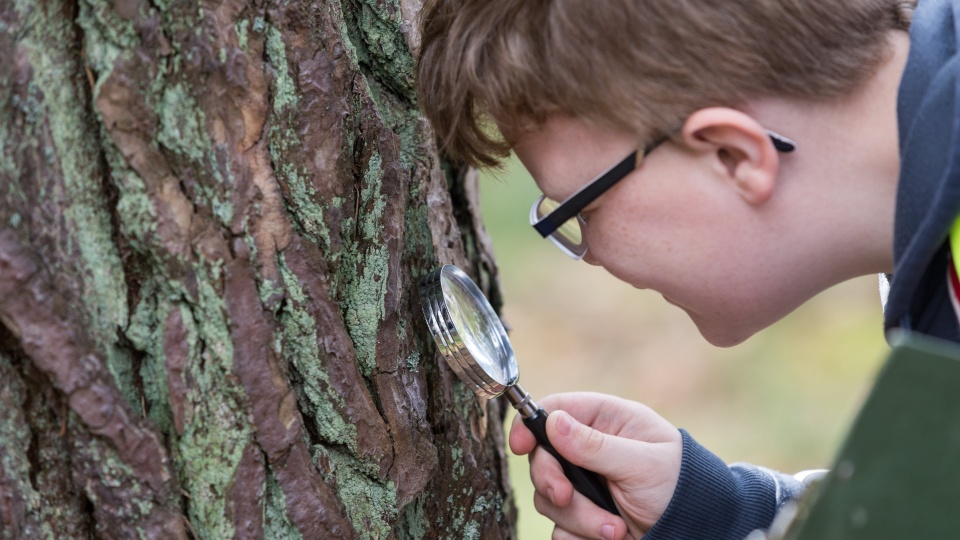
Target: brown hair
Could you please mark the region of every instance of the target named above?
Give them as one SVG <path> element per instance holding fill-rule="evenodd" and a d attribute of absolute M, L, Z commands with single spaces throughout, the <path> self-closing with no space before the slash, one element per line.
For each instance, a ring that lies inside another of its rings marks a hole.
<path fill-rule="evenodd" d="M 453 159 L 474 165 L 494 166 L 509 153 L 511 135 L 539 127 L 551 114 L 574 116 L 647 138 L 679 126 L 690 113 L 705 106 L 743 104 L 749 97 L 772 96 L 818 100 L 845 96 L 874 72 L 887 53 L 889 31 L 908 28 L 915 0 L 596 0 L 428 0 L 423 10 L 422 39 L 417 69 L 419 104 L 437 132 L 445 152 Z"/>

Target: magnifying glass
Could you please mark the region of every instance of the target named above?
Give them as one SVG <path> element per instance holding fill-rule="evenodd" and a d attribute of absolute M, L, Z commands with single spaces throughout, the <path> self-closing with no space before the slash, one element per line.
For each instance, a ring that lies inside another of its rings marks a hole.
<path fill-rule="evenodd" d="M 518 383 L 519 375 L 516 358 L 501 321 L 484 295 L 476 285 L 462 270 L 452 265 L 445 265 L 430 274 L 422 281 L 420 291 L 421 306 L 431 333 L 443 357 L 458 377 L 478 395 L 490 399 L 505 395 L 513 407 L 519 412 L 525 425 L 534 434 L 539 445 L 557 459 L 574 488 L 600 507 L 616 515 L 620 514 L 602 477 L 596 473 L 571 464 L 554 449 L 547 437 L 546 430 L 547 414 Z"/>

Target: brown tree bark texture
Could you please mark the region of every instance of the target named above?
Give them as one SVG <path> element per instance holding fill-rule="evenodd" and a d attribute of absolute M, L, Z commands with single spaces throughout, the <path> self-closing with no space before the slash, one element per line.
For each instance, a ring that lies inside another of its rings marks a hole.
<path fill-rule="evenodd" d="M 417 46 L 417 0 L 0 0 L 0 475 L 0 538 L 512 538 L 514 514 L 507 478 L 500 403 L 479 401 L 439 360 L 422 321 L 416 290 L 417 281 L 441 262 L 459 264 L 497 298 L 495 270 L 478 215 L 474 175 L 444 166 L 414 101 L 412 52 Z"/>

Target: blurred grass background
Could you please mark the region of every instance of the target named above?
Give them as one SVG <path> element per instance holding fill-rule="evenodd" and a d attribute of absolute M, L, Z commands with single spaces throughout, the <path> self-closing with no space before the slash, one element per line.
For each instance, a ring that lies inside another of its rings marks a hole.
<path fill-rule="evenodd" d="M 818 296 L 785 319 L 734 348 L 722 349 L 708 345 L 682 310 L 666 303 L 656 292 L 637 290 L 613 278 L 602 269 L 569 259 L 529 227 L 528 211 L 539 190 L 515 158 L 502 173 L 483 173 L 480 180 L 483 216 L 493 243 L 505 300 L 504 314 L 519 363 L 522 383 L 535 399 L 555 392 L 595 390 L 646 403 L 675 425 L 687 429 L 699 442 L 729 463 L 745 461 L 788 472 L 827 467 L 888 349 L 882 335 L 882 315 L 875 275 L 844 283 Z M 549 538 L 553 525 L 535 511 L 526 457 L 510 456 L 511 477 L 519 511 L 519 539 L 526 540 Z"/>

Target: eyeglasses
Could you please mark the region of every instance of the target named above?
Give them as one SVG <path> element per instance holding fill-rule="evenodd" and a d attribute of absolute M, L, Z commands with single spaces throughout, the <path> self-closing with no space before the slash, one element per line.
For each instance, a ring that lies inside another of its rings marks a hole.
<path fill-rule="evenodd" d="M 639 168 L 647 156 L 655 149 L 671 137 L 664 136 L 641 149 L 634 151 L 620 162 L 598 176 L 561 203 L 552 200 L 543 195 L 534 202 L 530 212 L 530 223 L 542 237 L 547 238 L 562 251 L 573 259 L 582 259 L 587 251 L 585 232 L 586 223 L 581 214 L 583 209 L 631 172 Z M 777 151 L 787 153 L 796 150 L 796 143 L 787 138 L 768 130 L 767 133 Z"/>

